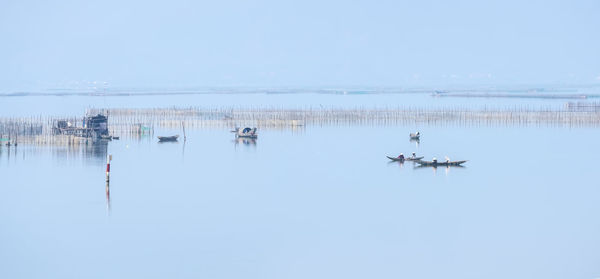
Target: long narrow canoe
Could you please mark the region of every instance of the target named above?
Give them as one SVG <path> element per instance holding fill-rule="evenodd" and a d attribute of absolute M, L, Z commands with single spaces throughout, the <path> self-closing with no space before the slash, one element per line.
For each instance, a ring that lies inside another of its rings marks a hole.
<path fill-rule="evenodd" d="M 422 166 L 459 166 L 464 163 L 468 161 L 464 160 L 462 161 L 440 161 L 436 162 L 430 161 L 417 161 L 417 164 L 419 164 Z"/>
<path fill-rule="evenodd" d="M 403 159 L 402 159 L 395 157 L 385 156 L 389 159 L 393 161 L 418 161 L 424 158 L 423 156 L 419 157 L 411 158 L 413 157 L 406 157 Z"/>
<path fill-rule="evenodd" d="M 168 142 L 177 141 L 177 140 L 179 136 L 180 135 L 177 135 L 173 136 L 158 136 L 159 142 Z"/>

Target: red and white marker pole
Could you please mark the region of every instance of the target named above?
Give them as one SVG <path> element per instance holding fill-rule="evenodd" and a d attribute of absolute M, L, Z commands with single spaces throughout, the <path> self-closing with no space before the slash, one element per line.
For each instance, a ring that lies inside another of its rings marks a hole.
<path fill-rule="evenodd" d="M 112 159 L 112 155 L 107 155 L 107 159 L 106 174 L 106 182 L 109 182 L 110 178 L 110 163 Z"/>

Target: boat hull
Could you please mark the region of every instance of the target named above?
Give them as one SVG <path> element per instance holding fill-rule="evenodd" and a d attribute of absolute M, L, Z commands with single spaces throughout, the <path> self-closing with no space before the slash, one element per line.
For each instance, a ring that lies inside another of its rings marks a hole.
<path fill-rule="evenodd" d="M 393 161 L 401 161 L 399 162 L 406 161 L 415 161 L 415 162 L 420 160 L 424 158 L 425 157 L 417 157 L 413 158 L 409 157 L 404 157 L 406 158 L 402 159 L 395 157 L 385 156 L 389 159 Z"/>
<path fill-rule="evenodd" d="M 158 136 L 159 142 L 173 142 L 178 140 L 179 135 L 174 135 L 176 136 L 167 136 L 169 137 L 162 136 Z"/>

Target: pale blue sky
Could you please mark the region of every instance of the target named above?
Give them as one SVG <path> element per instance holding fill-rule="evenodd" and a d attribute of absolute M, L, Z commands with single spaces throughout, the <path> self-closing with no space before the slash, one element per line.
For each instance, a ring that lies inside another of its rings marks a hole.
<path fill-rule="evenodd" d="M 129 86 L 139 87 L 242 86 L 436 86 L 470 84 L 600 83 L 600 1 L 312 1 L 183 1 L 53 1 L 5 1 L 0 6 L 0 91 L 30 90 L 74 86 L 75 82 L 108 82 L 110 87 Z"/>

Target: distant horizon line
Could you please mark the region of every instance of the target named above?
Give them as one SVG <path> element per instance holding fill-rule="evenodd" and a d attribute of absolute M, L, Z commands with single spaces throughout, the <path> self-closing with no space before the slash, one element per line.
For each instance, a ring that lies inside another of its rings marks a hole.
<path fill-rule="evenodd" d="M 167 87 L 125 87 L 103 88 L 51 88 L 43 90 L 28 90 L 8 92 L 0 92 L 0 97 L 50 96 L 148 96 L 181 95 L 228 94 L 322 94 L 345 95 L 381 94 L 440 93 L 495 93 L 499 92 L 510 93 L 543 93 L 560 92 L 581 93 L 580 89 L 594 89 L 598 90 L 584 93 L 596 95 L 600 93 L 600 83 L 595 84 L 550 84 L 496 85 L 464 86 L 448 86 L 444 87 L 430 86 L 408 86 L 404 87 L 384 86 L 301 86 L 282 86 L 278 87 L 256 86 L 229 86 Z"/>
<path fill-rule="evenodd" d="M 89 82 L 90 86 L 74 87 L 51 87 L 43 89 L 0 90 L 0 95 L 20 95 L 24 94 L 33 95 L 74 94 L 132 93 L 222 93 L 227 90 L 246 90 L 247 92 L 231 92 L 232 93 L 270 93 L 268 92 L 249 92 L 247 91 L 277 91 L 300 90 L 334 91 L 353 90 L 370 90 L 400 91 L 405 92 L 415 91 L 474 90 L 541 90 L 587 88 L 593 88 L 600 87 L 600 81 L 594 82 L 581 82 L 575 83 L 571 82 L 519 83 L 509 83 L 463 84 L 450 84 L 442 85 L 432 84 L 417 85 L 413 84 L 401 85 L 277 85 L 188 85 L 178 86 L 156 85 L 138 85 L 104 86 L 100 83 L 97 87 L 92 86 L 93 82 Z M 199 92 L 208 90 L 218 92 Z"/>

